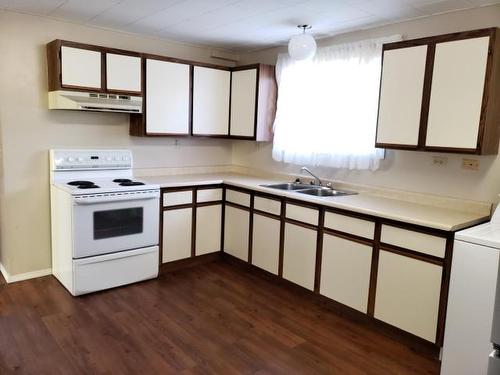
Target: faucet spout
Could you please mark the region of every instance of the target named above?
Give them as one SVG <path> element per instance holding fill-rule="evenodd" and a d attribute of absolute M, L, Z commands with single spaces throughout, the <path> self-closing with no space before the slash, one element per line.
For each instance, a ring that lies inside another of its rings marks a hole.
<path fill-rule="evenodd" d="M 322 182 L 320 178 L 310 171 L 307 167 L 303 166 L 301 169 L 301 172 L 304 173 L 304 172 L 307 173 L 313 177 L 316 185 L 321 186 L 322 184 Z"/>

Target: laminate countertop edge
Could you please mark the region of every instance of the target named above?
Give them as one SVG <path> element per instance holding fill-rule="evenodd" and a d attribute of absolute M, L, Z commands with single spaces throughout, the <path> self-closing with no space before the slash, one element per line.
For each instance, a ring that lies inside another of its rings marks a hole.
<path fill-rule="evenodd" d="M 383 197 L 363 191 L 356 195 L 352 195 L 332 197 L 314 197 L 291 191 L 285 191 L 261 186 L 284 181 L 281 180 L 234 174 L 195 174 L 187 175 L 142 176 L 141 179 L 153 184 L 157 184 L 162 188 L 169 188 L 191 186 L 212 185 L 223 184 L 296 200 L 358 213 L 450 232 L 454 232 L 466 228 L 488 221 L 491 213 L 483 211 L 479 212 L 469 212 L 446 208 L 436 207 L 430 204 L 417 203 L 393 198 Z"/>

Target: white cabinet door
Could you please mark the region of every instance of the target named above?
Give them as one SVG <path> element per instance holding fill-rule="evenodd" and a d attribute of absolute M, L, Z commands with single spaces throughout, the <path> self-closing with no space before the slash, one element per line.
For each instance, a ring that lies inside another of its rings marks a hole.
<path fill-rule="evenodd" d="M 359 243 L 338 237 L 325 234 L 323 238 L 322 265 L 321 270 L 320 293 L 332 299 L 362 312 L 366 313 L 367 309 L 370 279 L 372 254 L 372 246 Z"/>
<path fill-rule="evenodd" d="M 437 265 L 381 250 L 379 260 L 374 317 L 431 342 L 435 342 L 438 318 L 442 271 L 442 267 Z"/>
<path fill-rule="evenodd" d="M 426 146 L 472 149 L 476 149 L 477 145 L 479 127 L 485 80 L 489 43 L 490 37 L 482 37 L 436 44 L 436 46 L 427 130 Z"/>
<path fill-rule="evenodd" d="M 78 48 L 63 46 L 61 48 L 61 82 L 63 86 L 77 87 L 101 90 L 101 52 Z"/>
<path fill-rule="evenodd" d="M 280 220 L 257 214 L 253 214 L 253 229 L 252 252 L 252 264 L 269 272 L 278 275 L 279 259 L 280 237 Z"/>
<path fill-rule="evenodd" d="M 257 90 L 257 70 L 255 67 L 254 69 L 235 71 L 231 73 L 231 98 L 230 135 L 235 136 L 253 137 L 255 133 L 256 96 Z"/>
<path fill-rule="evenodd" d="M 248 211 L 228 206 L 226 206 L 225 211 L 224 252 L 234 256 L 244 261 L 248 261 L 249 224 L 250 213 Z"/>
<path fill-rule="evenodd" d="M 283 278 L 293 282 L 313 291 L 314 287 L 316 256 L 317 230 L 315 230 L 292 224 L 286 222 L 285 227 L 284 249 L 283 270 Z"/>
<path fill-rule="evenodd" d="M 184 209 L 179 209 L 164 211 L 163 216 L 162 257 L 162 261 L 163 263 L 191 257 L 192 219 L 192 208 L 186 208 Z"/>
<path fill-rule="evenodd" d="M 377 132 L 377 143 L 417 146 L 418 142 L 425 71 L 427 51 L 427 46 L 411 47 L 384 51 L 382 76 L 381 83 Z"/>
<path fill-rule="evenodd" d="M 189 134 L 190 108 L 190 65 L 169 62 L 151 59 L 146 60 L 146 61 L 146 132 L 149 134 Z"/>
<path fill-rule="evenodd" d="M 214 252 L 220 251 L 221 239 L 221 226 L 222 206 L 220 205 L 215 205 L 200 207 L 196 207 L 196 243 L 195 254 L 196 256 Z"/>
<path fill-rule="evenodd" d="M 229 117 L 230 85 L 230 71 L 195 66 L 193 76 L 193 134 L 198 135 L 228 135 Z"/>
<path fill-rule="evenodd" d="M 106 84 L 108 90 L 132 92 L 141 93 L 142 89 L 141 88 L 141 57 L 106 53 Z"/>

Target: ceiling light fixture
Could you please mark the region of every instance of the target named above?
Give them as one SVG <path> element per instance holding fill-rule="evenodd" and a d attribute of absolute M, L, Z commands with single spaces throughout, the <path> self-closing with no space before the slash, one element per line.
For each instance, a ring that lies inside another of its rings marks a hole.
<path fill-rule="evenodd" d="M 297 27 L 302 30 L 302 34 L 292 36 L 289 42 L 288 47 L 288 52 L 291 57 L 296 60 L 304 60 L 312 58 L 315 55 L 317 47 L 316 43 L 314 39 L 311 34 L 306 34 L 306 30 L 313 28 L 309 25 L 298 25 Z"/>

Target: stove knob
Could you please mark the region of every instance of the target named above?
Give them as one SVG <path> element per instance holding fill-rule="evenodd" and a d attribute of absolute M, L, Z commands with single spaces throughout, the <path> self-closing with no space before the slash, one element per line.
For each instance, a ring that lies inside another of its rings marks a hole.
<path fill-rule="evenodd" d="M 106 159 L 107 161 L 111 161 L 113 159 L 109 156 L 107 156 Z"/>
<path fill-rule="evenodd" d="M 85 160 L 81 157 L 78 157 L 77 161 L 78 159 L 78 162 L 82 162 Z"/>
<path fill-rule="evenodd" d="M 67 161 L 68 160 L 69 162 L 73 162 L 76 160 L 72 157 L 68 157 Z"/>

